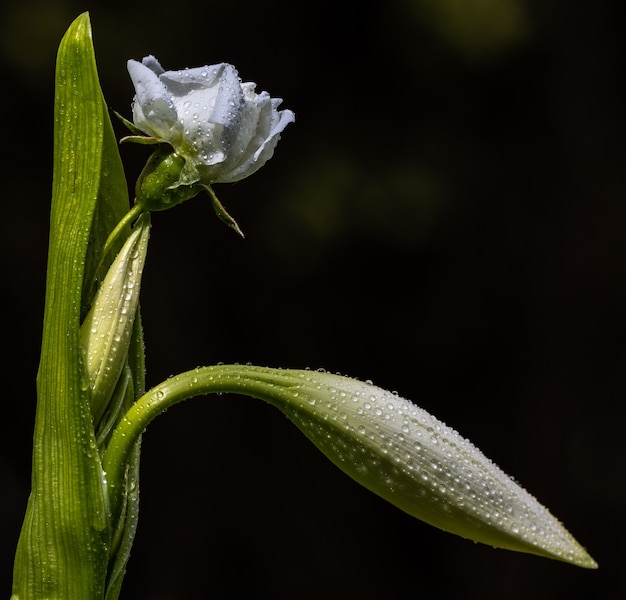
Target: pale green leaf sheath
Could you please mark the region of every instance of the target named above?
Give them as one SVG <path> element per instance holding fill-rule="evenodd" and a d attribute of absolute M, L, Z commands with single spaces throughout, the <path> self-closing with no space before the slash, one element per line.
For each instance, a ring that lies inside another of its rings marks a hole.
<path fill-rule="evenodd" d="M 125 363 L 139 301 L 141 278 L 147 252 L 150 221 L 148 212 L 143 214 L 139 219 L 135 227 L 109 269 L 101 285 L 90 309 L 81 326 L 81 343 L 84 353 L 84 359 L 90 387 L 90 403 L 95 425 L 98 425 L 108 405 Z"/>
<path fill-rule="evenodd" d="M 120 481 L 126 456 L 136 438 L 153 418 L 172 405 L 192 396 L 214 392 L 233 392 L 262 399 L 277 407 L 334 463 L 359 483 L 415 517 L 449 532 L 496 547 L 535 554 L 567 562 L 586 568 L 596 568 L 596 563 L 559 522 L 539 503 L 457 432 L 405 399 L 368 383 L 328 373 L 296 370 L 281 370 L 235 365 L 223 365 L 196 369 L 172 378 L 149 391 L 127 413 L 114 433 L 103 461 L 103 466 L 110 481 Z"/>

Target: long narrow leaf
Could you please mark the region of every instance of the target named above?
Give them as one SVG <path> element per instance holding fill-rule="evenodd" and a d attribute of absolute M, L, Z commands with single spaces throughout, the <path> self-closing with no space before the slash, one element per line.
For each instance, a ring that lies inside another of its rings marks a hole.
<path fill-rule="evenodd" d="M 89 407 L 88 388 L 83 372 L 79 335 L 81 316 L 90 300 L 91 278 L 94 273 L 94 255 L 115 220 L 128 209 L 123 173 L 97 75 L 89 18 L 86 12 L 74 21 L 61 41 L 57 61 L 55 103 L 54 170 L 46 296 L 41 357 L 37 383 L 37 408 L 34 438 L 32 490 L 17 550 L 14 572 L 13 598 L 28 599 L 77 598 L 86 599 L 103 598 L 108 558 L 107 544 L 111 534 L 101 468 Z"/>

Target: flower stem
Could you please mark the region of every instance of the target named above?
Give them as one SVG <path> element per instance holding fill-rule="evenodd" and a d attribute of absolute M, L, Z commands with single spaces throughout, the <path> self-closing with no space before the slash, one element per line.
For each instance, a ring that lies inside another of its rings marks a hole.
<path fill-rule="evenodd" d="M 157 385 L 137 400 L 116 426 L 103 457 L 102 463 L 108 484 L 111 506 L 111 513 L 116 520 L 123 501 L 124 478 L 127 464 L 135 443 L 152 420 L 173 405 L 190 398 L 211 393 L 237 393 L 254 397 L 278 405 L 288 402 L 289 397 L 300 382 L 298 374 L 303 372 L 239 365 L 219 365 L 199 368 L 177 375 Z"/>
<path fill-rule="evenodd" d="M 106 258 L 117 240 L 117 239 L 127 225 L 129 225 L 145 211 L 143 207 L 136 203 L 122 218 L 108 236 L 102 250 L 98 266 L 95 273 L 99 272 Z"/>

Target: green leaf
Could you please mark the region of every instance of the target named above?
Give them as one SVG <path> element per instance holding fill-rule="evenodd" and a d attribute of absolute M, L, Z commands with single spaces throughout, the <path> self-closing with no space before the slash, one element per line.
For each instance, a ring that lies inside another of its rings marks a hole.
<path fill-rule="evenodd" d="M 89 308 L 95 294 L 97 282 L 102 281 L 112 261 L 130 232 L 130 223 L 126 223 L 121 234 L 116 236 L 102 261 L 102 254 L 109 235 L 129 210 L 129 201 L 127 185 L 116 138 L 104 100 L 102 104 L 103 112 L 102 118 L 103 136 L 98 195 L 93 216 L 86 258 L 81 307 L 81 320 Z"/>
<path fill-rule="evenodd" d="M 113 131 L 98 80 L 89 16 L 85 12 L 73 22 L 60 43 L 57 60 L 55 95 L 54 164 L 49 249 L 41 358 L 37 381 L 37 403 L 33 455 L 32 489 L 17 549 L 14 571 L 13 597 L 17 599 L 103 599 L 109 558 L 108 547 L 112 528 L 89 404 L 88 383 L 84 374 L 79 334 L 81 320 L 92 300 L 99 252 L 111 229 L 128 210 L 126 184 Z"/>
<path fill-rule="evenodd" d="M 133 405 L 114 431 L 102 463 L 110 475 L 122 469 L 134 441 L 156 416 L 174 404 L 196 395 L 219 392 L 233 392 L 262 399 L 277 407 L 335 464 L 356 481 L 409 514 L 444 530 L 469 539 L 497 547 L 540 555 L 587 568 L 596 568 L 597 564 L 549 511 L 455 431 L 407 400 L 368 383 L 329 373 L 295 370 L 283 370 L 235 365 L 222 365 L 196 369 L 176 376 L 156 386 Z M 113 512 L 120 509 L 112 505 Z"/>

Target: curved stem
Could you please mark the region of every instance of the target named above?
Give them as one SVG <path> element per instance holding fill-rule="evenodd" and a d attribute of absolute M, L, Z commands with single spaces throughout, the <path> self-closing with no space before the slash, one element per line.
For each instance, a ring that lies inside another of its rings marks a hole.
<path fill-rule="evenodd" d="M 102 460 L 103 469 L 106 475 L 110 497 L 112 516 L 117 518 L 123 499 L 124 479 L 127 463 L 135 443 L 151 421 L 173 405 L 190 398 L 211 393 L 236 393 L 246 395 L 267 401 L 274 405 L 288 402 L 289 397 L 300 382 L 301 370 L 290 370 L 263 368 L 244 365 L 219 365 L 199 368 L 180 374 L 157 385 L 136 401 L 115 428 Z"/>
<path fill-rule="evenodd" d="M 136 203 L 124 216 L 110 233 L 102 249 L 98 266 L 95 272 L 97 274 L 100 270 L 106 258 L 118 237 L 125 227 L 129 225 L 145 211 L 143 207 Z"/>

